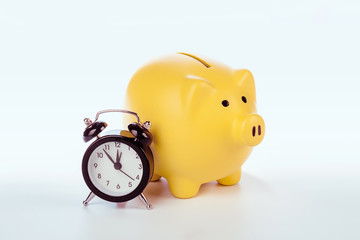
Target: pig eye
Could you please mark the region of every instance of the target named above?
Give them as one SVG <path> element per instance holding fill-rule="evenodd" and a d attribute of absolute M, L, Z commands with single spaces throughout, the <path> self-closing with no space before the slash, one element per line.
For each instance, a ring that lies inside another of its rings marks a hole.
<path fill-rule="evenodd" d="M 242 101 L 245 103 L 247 103 L 247 100 L 245 96 L 242 96 Z"/>
<path fill-rule="evenodd" d="M 228 100 L 224 100 L 223 99 L 222 104 L 224 107 L 228 107 L 229 105 L 229 101 Z"/>

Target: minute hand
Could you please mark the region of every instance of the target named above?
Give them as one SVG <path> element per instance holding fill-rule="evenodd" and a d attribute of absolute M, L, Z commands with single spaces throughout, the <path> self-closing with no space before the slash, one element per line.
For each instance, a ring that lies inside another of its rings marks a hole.
<path fill-rule="evenodd" d="M 104 148 L 103 150 L 107 156 L 111 161 L 115 166 L 115 162 L 112 158 L 106 151 Z"/>
<path fill-rule="evenodd" d="M 121 172 L 131 179 L 133 180 L 131 181 L 135 181 L 133 178 L 120 169 L 118 170 Z"/>

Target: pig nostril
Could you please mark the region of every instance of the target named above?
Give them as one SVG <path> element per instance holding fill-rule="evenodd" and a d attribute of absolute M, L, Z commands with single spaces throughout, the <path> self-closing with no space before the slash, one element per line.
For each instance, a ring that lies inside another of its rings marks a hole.
<path fill-rule="evenodd" d="M 258 125 L 258 134 L 261 135 L 261 127 L 262 126 Z"/>
<path fill-rule="evenodd" d="M 245 96 L 242 96 L 242 101 L 245 103 L 247 103 L 247 100 Z"/>
<path fill-rule="evenodd" d="M 256 131 L 256 127 L 254 126 L 253 125 L 252 132 L 253 137 L 255 137 Z"/>

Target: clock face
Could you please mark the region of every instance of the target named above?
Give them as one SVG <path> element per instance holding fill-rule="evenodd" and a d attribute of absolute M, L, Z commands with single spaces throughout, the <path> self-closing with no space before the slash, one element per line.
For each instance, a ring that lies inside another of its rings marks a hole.
<path fill-rule="evenodd" d="M 135 144 L 119 136 L 106 136 L 95 141 L 88 149 L 85 154 L 83 162 L 83 173 L 85 181 L 91 190 L 97 195 L 106 200 L 117 202 L 126 201 L 138 195 L 142 192 L 149 180 L 149 166 L 144 152 Z"/>

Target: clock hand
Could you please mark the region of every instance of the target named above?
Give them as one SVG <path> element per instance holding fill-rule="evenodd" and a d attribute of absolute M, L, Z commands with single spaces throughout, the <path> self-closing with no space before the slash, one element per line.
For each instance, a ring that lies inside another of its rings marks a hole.
<path fill-rule="evenodd" d="M 117 150 L 117 152 L 116 163 L 120 163 L 121 155 L 122 157 L 122 153 L 121 151 L 119 156 L 119 150 Z"/>
<path fill-rule="evenodd" d="M 121 163 L 120 162 L 121 157 L 122 153 L 121 151 L 120 153 L 120 157 L 119 154 L 119 150 L 117 150 L 116 163 L 115 162 L 114 167 L 116 170 L 120 170 L 122 167 Z"/>
<path fill-rule="evenodd" d="M 103 150 L 107 156 L 111 161 L 114 165 L 116 164 L 112 158 L 106 151 L 104 148 Z"/>
<path fill-rule="evenodd" d="M 118 170 L 121 172 L 134 181 L 135 181 L 133 178 L 120 169 Z"/>
<path fill-rule="evenodd" d="M 103 149 L 103 150 L 107 156 L 111 161 L 114 165 L 114 167 L 117 171 L 118 170 L 128 177 L 134 181 L 136 181 L 133 178 L 123 171 L 121 169 L 122 165 L 121 167 L 120 161 L 122 153 L 122 151 L 119 156 L 119 151 L 117 151 L 117 154 L 116 161 L 115 163 L 111 156 L 107 153 L 105 149 Z"/>
<path fill-rule="evenodd" d="M 114 166 L 119 165 L 119 168 L 115 167 L 115 168 L 121 172 L 134 181 L 134 179 L 123 171 L 121 170 L 122 164 L 121 166 L 120 161 L 122 154 L 122 153 L 121 151 L 119 156 L 119 150 L 117 150 L 116 165 Z"/>

